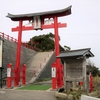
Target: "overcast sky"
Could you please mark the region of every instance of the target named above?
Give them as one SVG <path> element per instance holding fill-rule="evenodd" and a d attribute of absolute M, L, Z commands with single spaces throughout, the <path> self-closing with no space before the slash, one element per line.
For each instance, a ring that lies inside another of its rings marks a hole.
<path fill-rule="evenodd" d="M 67 23 L 67 27 L 60 29 L 59 30 L 59 35 L 61 39 L 60 43 L 62 46 L 66 45 L 71 47 L 71 49 L 78 49 L 87 48 L 91 48 L 91 52 L 96 56 L 90 59 L 99 69 L 100 67 L 100 45 L 99 47 L 100 39 L 100 0 L 0 0 L 0 32 L 4 32 L 4 33 L 14 37 L 15 38 L 17 38 L 18 33 L 16 32 L 11 32 L 11 28 L 14 27 L 15 27 L 19 24 L 16 22 L 14 22 L 10 20 L 10 19 L 6 17 L 7 13 L 16 14 L 32 13 L 39 12 L 55 10 L 57 10 L 65 8 L 71 5 L 72 5 L 72 13 L 71 15 L 60 18 L 59 17 L 59 22 L 66 23 Z M 30 30 L 32 31 L 27 31 L 23 32 L 22 41 L 29 41 L 30 38 L 34 36 L 42 34 L 46 34 L 50 32 L 54 33 L 54 30 L 52 29 L 45 29 L 47 30 L 40 31 L 36 31 Z M 27 24 L 26 22 L 25 24 Z"/>

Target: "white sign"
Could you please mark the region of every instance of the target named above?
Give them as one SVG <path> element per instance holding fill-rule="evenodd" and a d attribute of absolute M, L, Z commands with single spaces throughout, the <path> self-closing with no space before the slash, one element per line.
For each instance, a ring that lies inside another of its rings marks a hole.
<path fill-rule="evenodd" d="M 2 40 L 0 40 L 0 67 L 2 67 Z"/>
<path fill-rule="evenodd" d="M 55 78 L 56 76 L 56 68 L 53 67 L 52 70 L 52 77 Z"/>
<path fill-rule="evenodd" d="M 11 68 L 7 68 L 7 77 L 11 77 Z"/>
<path fill-rule="evenodd" d="M 41 21 L 40 16 L 35 16 L 34 19 L 34 29 L 41 29 Z"/>
<path fill-rule="evenodd" d="M 92 96 L 81 95 L 81 100 L 100 100 L 99 98 L 91 97 Z"/>
<path fill-rule="evenodd" d="M 53 23 L 54 23 L 54 22 L 53 18 L 46 18 L 45 17 L 44 22 L 45 25 L 49 25 Z"/>

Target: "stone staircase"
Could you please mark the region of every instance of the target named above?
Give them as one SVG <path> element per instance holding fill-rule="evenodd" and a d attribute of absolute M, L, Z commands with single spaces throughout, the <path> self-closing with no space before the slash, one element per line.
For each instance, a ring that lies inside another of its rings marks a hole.
<path fill-rule="evenodd" d="M 50 70 L 46 70 L 48 71 L 44 72 L 50 74 L 46 76 L 49 78 L 51 77 L 51 65 L 46 66 L 49 61 L 50 63 L 50 58 L 51 58 L 54 52 L 50 52 L 52 51 L 48 52 L 37 52 L 32 58 L 31 56 L 31 60 L 30 58 L 26 63 L 27 69 L 26 71 L 27 75 L 26 73 L 26 78 L 27 82 L 32 83 L 38 79 L 39 80 L 41 80 L 41 78 L 39 77 L 41 73 L 42 72 L 44 71 L 42 70 L 47 68 L 48 69 L 47 67 L 50 67 Z"/>
<path fill-rule="evenodd" d="M 26 75 L 27 73 L 26 78 L 28 83 L 30 82 L 32 83 L 34 81 L 39 81 L 45 78 L 51 78 L 51 66 L 52 62 L 55 62 L 55 52 L 51 51 L 47 52 L 37 52 L 31 49 L 27 48 L 23 46 L 21 46 L 21 57 L 20 66 L 21 68 L 22 64 L 26 64 L 27 69 L 26 70 Z M 2 74 L 2 79 L 6 78 L 7 76 L 7 67 L 8 63 L 12 63 L 13 66 L 12 66 L 14 69 L 16 62 L 16 55 L 17 43 L 13 41 L 8 40 L 4 38 L 1 39 L 4 41 L 3 44 L 3 65 L 2 67 L 4 68 Z M 0 82 L 1 80 L 1 71 L 0 73 Z"/>

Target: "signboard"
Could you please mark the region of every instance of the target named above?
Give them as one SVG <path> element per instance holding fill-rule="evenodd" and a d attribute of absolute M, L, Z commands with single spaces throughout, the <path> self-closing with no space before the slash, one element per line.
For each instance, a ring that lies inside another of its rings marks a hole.
<path fill-rule="evenodd" d="M 7 68 L 7 77 L 11 77 L 11 68 Z"/>
<path fill-rule="evenodd" d="M 81 78 L 83 74 L 82 71 L 83 70 L 82 67 L 82 62 L 81 61 L 77 61 L 73 62 L 75 61 L 70 61 L 67 66 L 67 68 L 66 72 L 67 78 L 71 78 L 69 79 L 74 78 Z"/>
<path fill-rule="evenodd" d="M 55 78 L 56 76 L 56 68 L 54 67 L 52 67 L 52 77 Z"/>
<path fill-rule="evenodd" d="M 34 29 L 41 29 L 41 21 L 40 16 L 35 16 L 34 19 Z"/>
<path fill-rule="evenodd" d="M 2 40 L 0 40 L 0 67 L 2 67 Z"/>

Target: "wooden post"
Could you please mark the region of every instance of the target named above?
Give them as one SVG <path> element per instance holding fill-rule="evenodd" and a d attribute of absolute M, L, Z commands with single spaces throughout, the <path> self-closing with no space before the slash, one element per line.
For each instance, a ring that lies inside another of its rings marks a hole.
<path fill-rule="evenodd" d="M 84 89 L 84 91 L 87 92 L 87 88 L 86 75 L 86 57 L 84 57 L 83 62 L 83 79 L 84 85 L 83 83 Z"/>
<path fill-rule="evenodd" d="M 90 84 L 89 83 L 90 87 L 90 92 L 94 91 L 93 90 L 93 80 L 91 72 L 89 76 Z"/>
<path fill-rule="evenodd" d="M 25 85 L 26 83 L 26 66 L 27 65 L 23 64 L 22 69 L 22 85 Z"/>
<path fill-rule="evenodd" d="M 16 77 L 15 82 L 16 80 L 15 84 L 16 82 L 15 86 L 18 86 L 19 85 L 20 77 L 20 62 L 21 50 L 21 46 L 22 32 L 22 20 L 20 20 L 19 23 L 19 28 L 18 32 L 19 30 L 18 35 L 18 40 L 17 49 L 16 62 L 15 72 L 16 76 L 15 74 Z"/>
<path fill-rule="evenodd" d="M 12 64 L 10 63 L 8 64 L 7 73 L 7 88 L 11 88 L 11 83 L 12 79 L 11 74 L 11 70 Z"/>
<path fill-rule="evenodd" d="M 55 52 L 57 57 L 60 53 L 59 41 L 58 30 L 58 23 L 57 25 L 58 21 L 58 19 L 55 15 L 54 20 L 54 26 L 55 40 Z M 60 62 L 60 58 L 56 58 L 56 63 L 57 77 L 57 87 L 60 88 L 62 87 L 62 81 L 61 72 L 62 70 Z"/>
<path fill-rule="evenodd" d="M 57 76 L 56 70 L 57 72 L 56 67 L 56 63 L 52 63 L 52 89 L 56 89 L 57 82 L 56 77 L 57 79 L 56 74 Z"/>
<path fill-rule="evenodd" d="M 65 60 L 64 63 L 64 87 L 65 91 L 67 91 L 67 87 L 66 80 L 66 69 L 67 65 Z"/>

